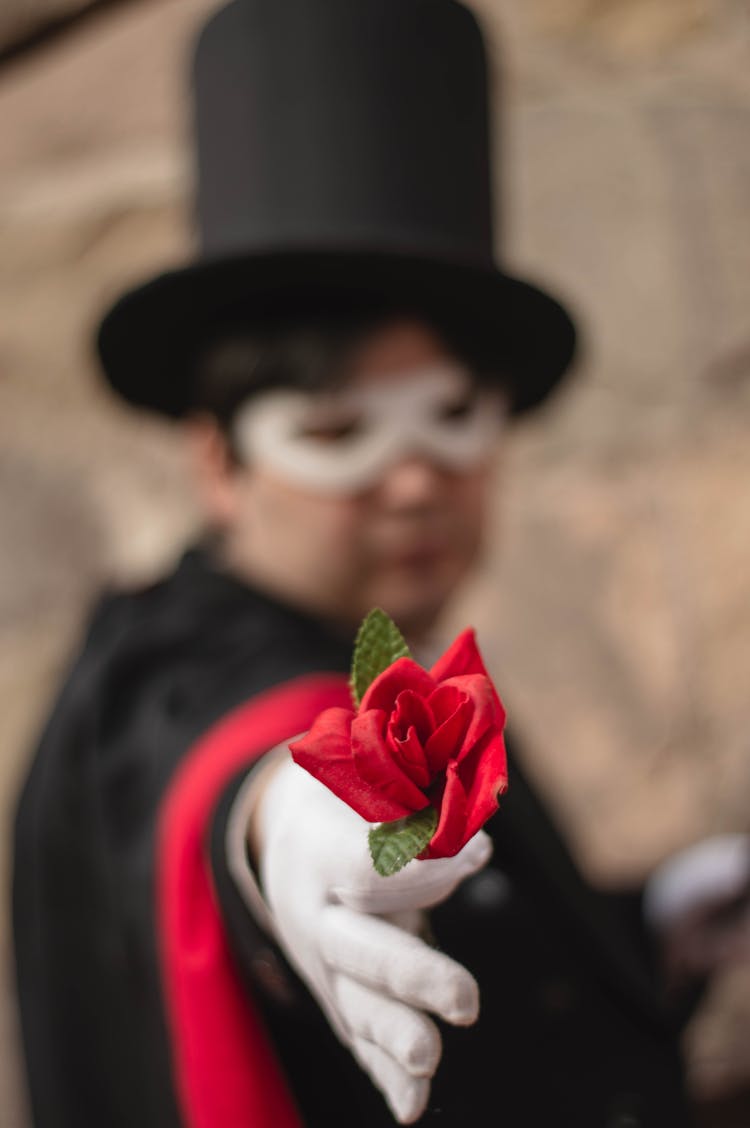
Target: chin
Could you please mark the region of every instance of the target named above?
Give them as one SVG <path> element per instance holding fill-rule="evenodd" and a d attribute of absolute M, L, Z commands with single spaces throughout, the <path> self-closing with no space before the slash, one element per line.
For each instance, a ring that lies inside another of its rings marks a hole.
<path fill-rule="evenodd" d="M 474 553 L 450 553 L 430 561 L 410 562 L 382 570 L 373 578 L 375 582 L 362 588 L 368 599 L 364 615 L 374 606 L 381 607 L 395 622 L 405 636 L 415 638 L 429 634 L 447 609 L 472 568 Z"/>
<path fill-rule="evenodd" d="M 429 634 L 445 610 L 454 593 L 456 585 L 436 590 L 426 590 L 422 584 L 418 590 L 404 591 L 395 590 L 383 594 L 379 602 L 375 604 L 383 608 L 391 617 L 405 636 L 415 638 Z"/>

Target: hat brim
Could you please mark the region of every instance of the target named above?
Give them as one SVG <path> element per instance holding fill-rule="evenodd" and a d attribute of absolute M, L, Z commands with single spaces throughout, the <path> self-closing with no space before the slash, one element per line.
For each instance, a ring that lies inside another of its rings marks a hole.
<path fill-rule="evenodd" d="M 221 323 L 259 324 L 282 313 L 312 315 L 350 308 L 387 307 L 422 313 L 438 324 L 457 325 L 480 341 L 483 354 L 496 363 L 499 376 L 511 387 L 513 414 L 529 411 L 547 398 L 567 373 L 576 351 L 576 329 L 570 316 L 556 299 L 529 283 L 490 267 L 372 251 L 302 251 L 296 250 L 199 261 L 162 274 L 123 295 L 102 319 L 97 338 L 98 354 L 109 384 L 129 402 L 178 419 L 194 407 L 190 378 L 195 354 Z"/>

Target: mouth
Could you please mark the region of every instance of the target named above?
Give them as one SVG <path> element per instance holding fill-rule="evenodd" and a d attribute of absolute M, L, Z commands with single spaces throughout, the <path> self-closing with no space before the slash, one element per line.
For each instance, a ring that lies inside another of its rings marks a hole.
<path fill-rule="evenodd" d="M 434 538 L 399 546 L 391 550 L 387 555 L 388 562 L 396 567 L 410 570 L 427 569 L 441 562 L 448 555 L 450 544 L 446 538 Z"/>

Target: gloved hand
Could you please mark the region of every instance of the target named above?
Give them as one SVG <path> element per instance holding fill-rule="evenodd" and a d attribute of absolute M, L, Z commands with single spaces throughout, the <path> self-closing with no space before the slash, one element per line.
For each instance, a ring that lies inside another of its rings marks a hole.
<path fill-rule="evenodd" d="M 646 884 L 644 899 L 644 917 L 661 939 L 664 965 L 668 988 L 675 992 L 735 961 L 750 959 L 750 836 L 746 834 L 728 834 L 708 838 L 675 854 L 659 866 Z"/>
<path fill-rule="evenodd" d="M 397 1120 L 407 1125 L 419 1117 L 427 1104 L 431 1080 L 442 1052 L 438 1027 L 424 1012 L 431 1012 L 456 1025 L 469 1025 L 477 1019 L 479 1002 L 477 983 L 466 969 L 418 938 L 422 910 L 446 899 L 462 880 L 479 870 L 491 856 L 491 840 L 481 831 L 455 857 L 422 862 L 414 860 L 392 877 L 382 878 L 373 868 L 367 844 L 368 823 L 290 759 L 282 763 L 265 788 L 257 816 L 260 876 L 278 940 L 290 961 L 318 1001 L 334 1030 L 383 1094 Z"/>

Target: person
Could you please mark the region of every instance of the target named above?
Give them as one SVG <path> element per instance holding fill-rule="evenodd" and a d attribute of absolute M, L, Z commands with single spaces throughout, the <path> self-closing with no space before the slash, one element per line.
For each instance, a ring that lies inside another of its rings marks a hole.
<path fill-rule="evenodd" d="M 508 734 L 510 786 L 498 813 L 454 858 L 412 863 L 390 879 L 375 875 L 366 856 L 366 823 L 290 760 L 288 746 L 325 708 L 349 703 L 347 675 L 357 623 L 373 605 L 391 613 L 422 662 L 431 665 L 439 617 L 480 554 L 499 452 L 508 421 L 544 402 L 562 382 L 576 351 L 574 323 L 556 299 L 501 269 L 493 253 L 487 73 L 481 34 L 471 13 L 453 0 L 233 0 L 209 19 L 196 47 L 194 72 L 200 256 L 124 295 L 103 319 L 97 342 L 106 378 L 128 402 L 183 422 L 207 527 L 170 576 L 143 588 L 104 596 L 44 734 L 19 802 L 15 837 L 14 920 L 18 994 L 36 1128 L 280 1128 L 429 1121 L 451 1125 L 492 1117 L 515 1128 L 553 1123 L 589 1127 L 689 1124 L 678 1034 L 713 957 L 661 974 L 658 936 L 716 894 L 717 874 L 724 874 L 724 898 L 739 897 L 749 872 L 746 841 L 716 843 L 717 864 L 683 860 L 644 890 L 601 892 L 587 884 L 524 770 L 514 735 Z"/>

